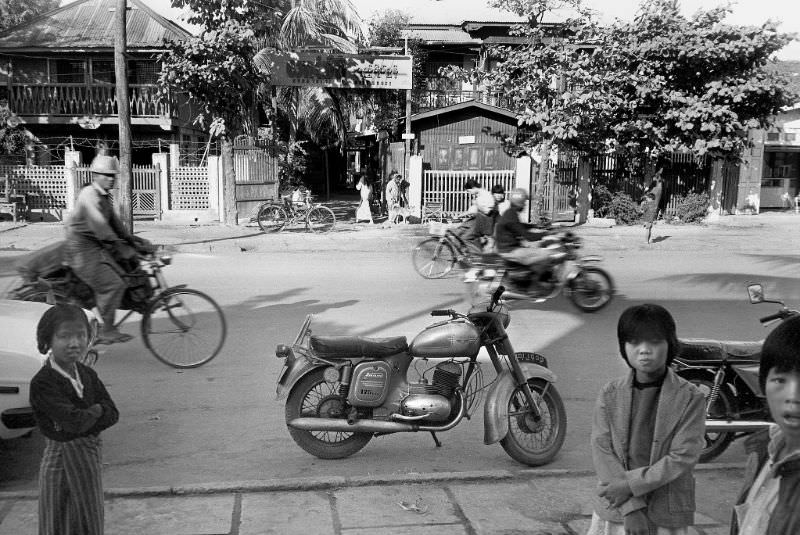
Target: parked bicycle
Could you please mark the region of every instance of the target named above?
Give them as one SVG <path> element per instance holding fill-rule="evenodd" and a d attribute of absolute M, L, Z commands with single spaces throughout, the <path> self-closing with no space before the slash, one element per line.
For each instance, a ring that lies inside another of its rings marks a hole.
<path fill-rule="evenodd" d="M 447 228 L 442 225 L 431 226 L 431 234 L 436 235 L 422 241 L 412 252 L 412 261 L 416 270 L 422 277 L 430 279 L 441 278 L 450 273 L 457 264 L 464 269 L 470 269 L 478 255 L 482 254 L 482 250 L 479 246 L 460 238 L 465 229 L 463 225 L 453 228 Z"/>
<path fill-rule="evenodd" d="M 336 219 L 333 210 L 321 204 L 311 202 L 312 198 L 310 194 L 305 194 L 301 202 L 292 202 L 288 197 L 284 197 L 284 205 L 271 201 L 263 204 L 258 210 L 256 220 L 260 229 L 266 233 L 279 232 L 288 226 L 304 223 L 306 228 L 315 233 L 326 233 L 334 228 Z"/>
<path fill-rule="evenodd" d="M 115 327 L 120 327 L 135 311 L 143 316 L 140 327 L 144 344 L 159 361 L 176 368 L 194 368 L 209 362 L 219 353 L 225 341 L 227 330 L 225 317 L 219 305 L 208 295 L 182 285 L 168 286 L 161 269 L 171 263 L 171 257 L 166 255 L 158 257 L 151 254 L 138 256 L 139 267 L 123 276 L 128 284 L 121 307 L 126 313 L 116 322 Z M 55 303 L 74 303 L 86 309 L 92 309 L 95 305 L 93 291 L 66 266 L 62 266 L 58 271 L 41 275 L 34 282 L 27 282 L 10 293 L 9 297 L 17 300 Z"/>

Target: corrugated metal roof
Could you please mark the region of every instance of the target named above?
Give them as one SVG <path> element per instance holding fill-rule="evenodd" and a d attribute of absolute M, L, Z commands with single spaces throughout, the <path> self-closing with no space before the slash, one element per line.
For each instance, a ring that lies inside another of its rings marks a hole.
<path fill-rule="evenodd" d="M 44 14 L 26 23 L 10 29 L 0 35 L 0 49 L 27 50 L 58 49 L 112 49 L 114 45 L 114 16 L 115 0 L 80 0 Z M 144 49 L 163 49 L 166 41 L 173 40 L 178 41 L 191 37 L 188 32 L 173 22 L 157 14 L 139 0 L 128 0 L 127 27 L 127 42 L 129 50 Z"/>
<path fill-rule="evenodd" d="M 459 26 L 443 25 L 433 25 L 424 27 L 414 27 L 406 29 L 402 31 L 402 37 L 406 37 L 421 40 L 428 43 L 467 44 L 480 44 L 482 39 L 473 38 Z"/>

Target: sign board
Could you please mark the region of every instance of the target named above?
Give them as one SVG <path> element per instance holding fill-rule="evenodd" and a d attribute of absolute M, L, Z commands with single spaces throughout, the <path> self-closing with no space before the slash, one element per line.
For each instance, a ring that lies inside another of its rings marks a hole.
<path fill-rule="evenodd" d="M 415 139 L 415 134 L 413 133 L 403 133 L 401 137 L 404 140 L 409 139 L 407 140 L 411 140 Z"/>
<path fill-rule="evenodd" d="M 279 54 L 274 57 L 271 69 L 272 84 L 280 86 L 302 86 L 375 89 L 412 89 L 412 56 L 303 52 Z"/>
<path fill-rule="evenodd" d="M 458 139 L 458 143 L 461 144 L 474 144 L 476 140 L 476 138 L 473 134 L 468 136 L 459 136 Z"/>

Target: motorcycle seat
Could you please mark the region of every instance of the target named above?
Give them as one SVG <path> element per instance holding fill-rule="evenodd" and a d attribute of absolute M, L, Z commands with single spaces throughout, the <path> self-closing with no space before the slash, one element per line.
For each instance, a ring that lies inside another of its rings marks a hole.
<path fill-rule="evenodd" d="M 711 358 L 721 358 L 722 354 L 727 354 L 729 359 L 759 360 L 763 341 L 725 341 L 705 339 L 680 339 L 682 348 L 679 355 L 682 358 L 689 360 L 707 360 Z"/>
<path fill-rule="evenodd" d="M 406 336 L 382 338 L 373 338 L 357 336 L 310 336 L 310 348 L 321 357 L 336 358 L 377 358 L 386 357 L 400 353 L 408 349 Z"/>

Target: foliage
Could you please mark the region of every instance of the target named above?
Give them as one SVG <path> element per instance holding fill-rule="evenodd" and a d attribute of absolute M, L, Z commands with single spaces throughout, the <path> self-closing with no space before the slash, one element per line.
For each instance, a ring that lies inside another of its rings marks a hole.
<path fill-rule="evenodd" d="M 768 126 L 773 114 L 796 98 L 787 88 L 786 79 L 766 68 L 771 55 L 791 41 L 792 35 L 778 33 L 776 23 L 769 21 L 758 27 L 736 26 L 723 22 L 731 8 L 722 7 L 696 13 L 691 19 L 681 14 L 676 0 L 644 0 L 633 22 L 618 21 L 602 27 L 579 4 L 574 6 L 577 16 L 559 27 L 539 23 L 545 9 L 556 4 L 547 0 L 494 0 L 494 4 L 528 16 L 530 25 L 516 29 L 527 41 L 522 48 L 496 47 L 490 52 L 500 61 L 496 70 L 486 73 L 453 69 L 451 75 L 474 79 L 504 94 L 520 114 L 520 123 L 536 132 L 525 145 L 529 152 L 544 140 L 596 153 L 612 149 L 657 158 L 665 152 L 688 151 L 698 156 L 737 158 L 746 143 L 746 129 Z"/>
<path fill-rule="evenodd" d="M 0 0 L 0 31 L 3 31 L 14 26 L 27 22 L 40 14 L 56 9 L 60 5 L 60 0 Z"/>
<path fill-rule="evenodd" d="M 641 216 L 638 205 L 633 200 L 630 195 L 624 192 L 616 192 L 612 194 L 605 185 L 598 185 L 593 190 L 592 197 L 592 206 L 596 217 L 615 219 L 617 224 L 628 225 L 634 224 L 640 220 Z"/>
<path fill-rule="evenodd" d="M 279 187 L 280 192 L 291 190 L 296 186 L 303 184 L 303 180 L 308 168 L 308 153 L 304 147 L 306 141 L 299 141 L 294 143 L 278 142 Z"/>
<path fill-rule="evenodd" d="M 30 138 L 30 133 L 19 125 L 19 121 L 9 107 L 5 100 L 0 100 L 0 155 L 10 155 L 23 153 Z"/>
<path fill-rule="evenodd" d="M 709 196 L 704 193 L 690 193 L 679 198 L 676 208 L 675 218 L 681 222 L 686 223 L 693 223 L 701 221 L 706 217 L 710 201 Z"/>

